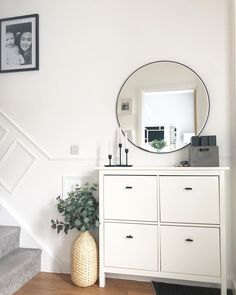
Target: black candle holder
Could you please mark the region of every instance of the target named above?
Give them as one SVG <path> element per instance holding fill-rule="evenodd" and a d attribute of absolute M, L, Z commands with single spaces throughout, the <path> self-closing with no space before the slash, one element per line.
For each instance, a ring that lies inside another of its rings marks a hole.
<path fill-rule="evenodd" d="M 126 159 L 126 164 L 122 164 L 122 158 L 121 154 L 122 156 L 121 150 L 122 152 L 122 145 L 120 142 L 118 146 L 119 148 L 119 164 L 116 165 L 116 167 L 131 167 L 134 165 L 128 165 L 128 154 L 129 150 L 126 148 L 125 147 Z"/>
<path fill-rule="evenodd" d="M 108 165 L 103 165 L 106 167 L 114 167 L 117 165 L 113 165 L 111 164 L 112 156 L 111 154 L 108 155 L 109 163 Z"/>
<path fill-rule="evenodd" d="M 118 144 L 119 150 L 119 164 L 113 165 L 112 164 L 112 156 L 110 153 L 108 156 L 108 161 L 109 159 L 108 165 L 103 165 L 106 167 L 131 167 L 134 165 L 129 165 L 128 162 L 128 157 L 129 149 L 127 148 L 125 148 L 125 164 L 122 164 L 122 143 L 120 143 Z"/>
<path fill-rule="evenodd" d="M 129 149 L 127 148 L 125 148 L 126 160 L 126 165 L 124 166 L 128 167 L 132 167 L 134 165 L 129 165 L 128 162 L 128 155 Z"/>

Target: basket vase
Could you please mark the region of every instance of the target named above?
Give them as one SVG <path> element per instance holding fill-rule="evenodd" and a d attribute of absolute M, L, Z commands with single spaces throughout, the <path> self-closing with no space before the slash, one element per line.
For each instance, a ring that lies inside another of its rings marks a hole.
<path fill-rule="evenodd" d="M 97 281 L 98 275 L 98 252 L 97 248 L 96 243 L 92 235 L 87 231 L 85 232 L 81 232 L 74 242 L 72 249 L 71 275 L 72 282 L 76 285 L 80 287 L 87 287 L 93 285 Z"/>

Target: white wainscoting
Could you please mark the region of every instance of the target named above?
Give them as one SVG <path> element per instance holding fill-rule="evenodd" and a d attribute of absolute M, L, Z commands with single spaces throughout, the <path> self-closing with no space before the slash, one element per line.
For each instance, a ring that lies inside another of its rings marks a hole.
<path fill-rule="evenodd" d="M 37 158 L 26 146 L 17 139 L 11 144 L 3 156 L 0 160 L 0 182 L 8 192 L 12 193 L 22 180 L 30 169 Z"/>
<path fill-rule="evenodd" d="M 8 132 L 7 128 L 2 125 L 0 125 L 0 144 L 2 142 L 7 135 Z"/>

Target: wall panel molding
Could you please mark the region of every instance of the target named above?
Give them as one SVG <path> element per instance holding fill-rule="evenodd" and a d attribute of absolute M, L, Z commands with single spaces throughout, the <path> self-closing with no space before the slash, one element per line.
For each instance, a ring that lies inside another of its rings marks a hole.
<path fill-rule="evenodd" d="M 0 125 L 0 145 L 3 140 L 4 140 L 8 133 L 9 132 L 7 128 L 1 124 Z"/>
<path fill-rule="evenodd" d="M 107 160 L 107 158 L 101 157 L 96 157 L 92 156 L 88 157 L 78 156 L 73 155 L 69 156 L 58 156 L 52 155 L 47 151 L 38 143 L 28 134 L 11 118 L 2 110 L 0 108 L 0 115 L 6 120 L 18 131 L 45 156 L 48 160 L 53 161 L 76 161 L 105 163 Z M 232 157 L 229 155 L 220 155 L 220 159 L 225 160 L 231 160 Z M 1 131 L 0 133 L 0 143 L 1 141 Z M 118 160 L 115 156 L 113 160 Z M 0 126 L 0 132 L 1 130 L 1 124 Z M 5 126 L 3 130 L 6 130 Z"/>
<path fill-rule="evenodd" d="M 97 157 L 85 157 L 70 155 L 72 156 L 53 156 L 47 151 L 38 143 L 27 133 L 11 118 L 2 110 L 0 108 L 0 115 L 6 120 L 19 132 L 32 144 L 49 160 L 56 161 L 73 161 L 77 160 L 88 161 L 96 161 L 97 159 Z M 1 141 L 1 128 L 0 129 L 0 143 Z"/>
<path fill-rule="evenodd" d="M 50 156 L 47 152 L 47 151 L 42 148 L 37 142 L 24 131 L 19 125 L 4 112 L 0 109 L 0 115 L 4 117 L 4 119 L 5 119 L 18 131 L 32 143 L 36 148 L 40 150 L 42 154 L 48 158 L 50 158 Z"/>
<path fill-rule="evenodd" d="M 0 160 L 0 184 L 11 194 L 21 182 L 33 165 L 37 158 L 24 144 L 17 139 L 10 145 Z"/>

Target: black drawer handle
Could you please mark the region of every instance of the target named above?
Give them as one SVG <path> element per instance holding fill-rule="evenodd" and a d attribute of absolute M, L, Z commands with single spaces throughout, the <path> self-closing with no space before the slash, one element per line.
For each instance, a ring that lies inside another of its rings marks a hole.
<path fill-rule="evenodd" d="M 192 190 L 192 188 L 190 187 L 185 187 L 185 190 Z"/>
<path fill-rule="evenodd" d="M 186 242 L 193 242 L 193 239 L 189 238 L 185 239 Z"/>
<path fill-rule="evenodd" d="M 133 236 L 131 235 L 127 235 L 126 238 L 131 239 L 133 239 Z"/>
<path fill-rule="evenodd" d="M 127 186 L 124 188 L 128 189 L 132 189 L 134 187 L 130 186 Z"/>
<path fill-rule="evenodd" d="M 201 152 L 205 152 L 209 151 L 209 148 L 200 148 L 199 151 Z"/>

